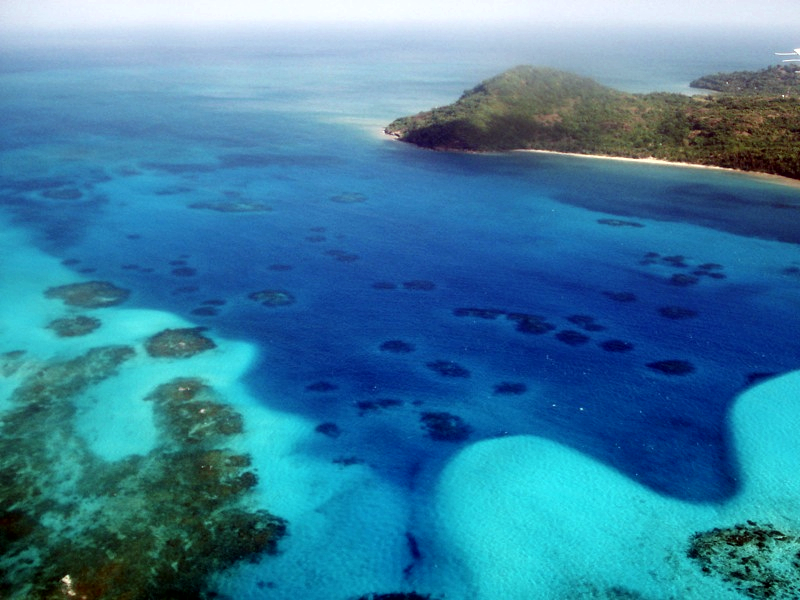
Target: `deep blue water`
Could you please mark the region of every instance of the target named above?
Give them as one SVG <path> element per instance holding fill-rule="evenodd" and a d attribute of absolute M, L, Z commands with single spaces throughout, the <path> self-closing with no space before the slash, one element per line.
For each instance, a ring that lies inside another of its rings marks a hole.
<path fill-rule="evenodd" d="M 357 456 L 401 489 L 414 489 L 419 470 L 440 463 L 466 441 L 433 441 L 421 427 L 420 413 L 450 412 L 468 426 L 469 440 L 528 433 L 559 440 L 601 460 L 663 494 L 693 501 L 718 501 L 735 494 L 737 473 L 724 420 L 732 399 L 754 380 L 800 367 L 800 194 L 796 189 L 733 173 L 536 154 L 469 155 L 426 152 L 382 137 L 379 128 L 395 117 L 451 101 L 481 79 L 521 62 L 569 68 L 630 91 L 683 89 L 691 78 L 711 72 L 767 66 L 773 59 L 767 35 L 754 34 L 734 45 L 726 37 L 691 31 L 680 45 L 667 35 L 617 32 L 600 40 L 570 32 L 507 35 L 502 43 L 478 33 L 415 37 L 408 33 L 247 33 L 199 45 L 190 37 L 89 41 L 66 47 L 58 43 L 4 49 L 1 76 L 2 150 L 1 210 L 35 235 L 36 245 L 90 278 L 107 279 L 134 291 L 128 305 L 175 312 L 223 337 L 251 341 L 260 349 L 259 364 L 247 375 L 247 385 L 265 406 L 338 426 L 341 436 L 311 435 L 301 451 L 325 461 Z M 188 207 L 194 203 L 238 200 L 267 203 L 270 212 L 237 215 Z M 288 290 L 297 300 L 292 306 L 264 307 L 247 296 L 262 289 Z M 693 371 L 671 376 L 646 365 L 669 360 L 687 361 Z M 519 314 L 541 316 L 545 333 L 521 333 Z M 437 361 L 455 362 L 467 376 L 444 376 L 429 367 Z M 390 339 L 408 343 L 407 353 L 380 349 Z M 335 202 L 341 194 L 361 194 L 362 202 Z M 496 393 L 502 382 L 516 384 L 515 393 Z M 457 313 L 462 308 L 491 309 L 497 313 Z M 319 381 L 332 384 L 325 392 L 307 389 Z"/>

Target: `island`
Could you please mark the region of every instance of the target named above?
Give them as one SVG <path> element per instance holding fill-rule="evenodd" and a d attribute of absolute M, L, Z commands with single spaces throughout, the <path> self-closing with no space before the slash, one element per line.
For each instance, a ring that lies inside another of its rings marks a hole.
<path fill-rule="evenodd" d="M 692 82 L 692 86 L 715 90 L 710 94 L 690 95 L 660 92 L 645 94 L 628 93 L 605 86 L 589 78 L 553 69 L 525 65 L 516 67 L 487 80 L 467 91 L 453 104 L 395 120 L 384 129 L 386 133 L 406 142 L 429 149 L 486 152 L 506 151 L 523 149 L 630 158 L 646 158 L 759 172 L 800 179 L 800 65 L 773 66 L 762 71 L 711 75 Z"/>

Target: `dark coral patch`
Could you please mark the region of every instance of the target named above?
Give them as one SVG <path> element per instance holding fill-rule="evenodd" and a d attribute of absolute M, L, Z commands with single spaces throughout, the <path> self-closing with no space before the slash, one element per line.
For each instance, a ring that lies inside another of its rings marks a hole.
<path fill-rule="evenodd" d="M 176 288 L 172 291 L 173 296 L 174 295 L 192 293 L 199 290 L 199 286 L 190 285 L 192 286 L 184 286 Z"/>
<path fill-rule="evenodd" d="M 471 317 L 492 320 L 506 313 L 504 311 L 495 309 L 473 308 L 456 308 L 453 312 L 454 315 L 458 317 Z"/>
<path fill-rule="evenodd" d="M 697 276 L 680 273 L 677 273 L 672 275 L 669 279 L 669 283 L 676 286 L 685 287 L 697 284 L 699 282 L 699 278 Z"/>
<path fill-rule="evenodd" d="M 43 196 L 49 199 L 60 200 L 77 200 L 82 198 L 83 194 L 81 191 L 75 188 L 63 188 L 61 189 L 49 189 L 42 192 Z"/>
<path fill-rule="evenodd" d="M 606 329 L 605 327 L 597 323 L 596 322 L 594 317 L 587 315 L 572 315 L 566 318 L 570 322 L 581 327 L 582 328 L 587 331 L 601 331 Z"/>
<path fill-rule="evenodd" d="M 248 295 L 248 298 L 258 302 L 265 306 L 272 307 L 285 306 L 293 304 L 295 300 L 294 296 L 288 291 L 277 289 L 266 289 L 260 291 L 254 292 Z"/>
<path fill-rule="evenodd" d="M 463 441 L 467 439 L 471 433 L 472 429 L 461 417 L 445 412 L 426 412 L 421 415 L 420 420 L 429 437 L 437 441 L 445 441 L 454 442 Z"/>
<path fill-rule="evenodd" d="M 399 407 L 403 404 L 402 400 L 386 398 L 384 399 L 359 401 L 354 405 L 358 408 L 360 416 L 369 412 L 374 412 L 382 409 L 386 409 Z"/>
<path fill-rule="evenodd" d="M 227 302 L 226 300 L 222 299 L 209 299 L 202 302 L 203 305 L 214 306 L 224 306 Z"/>
<path fill-rule="evenodd" d="M 318 234 L 317 235 L 313 235 L 305 237 L 306 241 L 308 241 L 313 243 L 317 243 L 325 241 L 327 239 L 324 235 L 320 235 Z"/>
<path fill-rule="evenodd" d="M 519 395 L 523 394 L 527 391 L 527 387 L 524 383 L 516 382 L 504 382 L 497 383 L 494 387 L 494 395 Z"/>
<path fill-rule="evenodd" d="M 746 384 L 751 385 L 765 381 L 778 375 L 780 373 L 772 372 L 754 372 L 752 373 L 748 373 L 746 377 Z"/>
<path fill-rule="evenodd" d="M 676 359 L 657 361 L 646 364 L 646 366 L 651 369 L 669 375 L 675 375 L 680 376 L 689 374 L 695 371 L 695 367 L 689 361 Z"/>
<path fill-rule="evenodd" d="M 698 315 L 697 311 L 688 308 L 677 306 L 666 306 L 658 309 L 660 315 L 666 318 L 676 320 L 692 318 Z"/>
<path fill-rule="evenodd" d="M 626 341 L 615 339 L 605 340 L 599 344 L 602 349 L 609 352 L 626 352 L 630 351 L 634 349 L 634 344 Z"/>
<path fill-rule="evenodd" d="M 181 266 L 176 268 L 171 271 L 172 275 L 180 277 L 190 277 L 195 276 L 197 272 L 195 268 L 185 266 Z"/>
<path fill-rule="evenodd" d="M 307 385 L 305 389 L 308 391 L 317 392 L 329 392 L 338 389 L 338 386 L 332 383 L 325 381 L 320 381 Z"/>
<path fill-rule="evenodd" d="M 190 209 L 203 209 L 226 213 L 244 213 L 265 212 L 272 211 L 271 207 L 261 202 L 249 201 L 222 201 L 218 202 L 196 202 L 189 205 Z"/>
<path fill-rule="evenodd" d="M 413 591 L 410 592 L 382 593 L 384 594 L 373 593 L 367 594 L 360 597 L 356 600 L 435 600 L 429 595 L 427 594 L 423 595 Z"/>
<path fill-rule="evenodd" d="M 380 281 L 372 284 L 372 288 L 379 290 L 392 290 L 397 289 L 398 285 L 392 282 Z"/>
<path fill-rule="evenodd" d="M 620 302 L 633 302 L 637 300 L 637 296 L 631 292 L 621 291 L 623 292 L 604 291 L 603 294 L 607 297 L 615 301 Z"/>
<path fill-rule="evenodd" d="M 641 228 L 645 226 L 642 223 L 631 221 L 616 219 L 606 218 L 596 220 L 598 223 L 615 227 L 628 227 Z"/>
<path fill-rule="evenodd" d="M 287 264 L 275 263 L 277 264 L 273 264 L 269 265 L 268 269 L 274 271 L 279 271 L 279 272 L 292 270 L 292 266 Z"/>
<path fill-rule="evenodd" d="M 570 346 L 578 346 L 587 343 L 590 339 L 590 337 L 580 332 L 573 330 L 562 330 L 555 335 L 556 339 Z"/>
<path fill-rule="evenodd" d="M 47 328 L 54 330 L 59 337 L 74 337 L 83 336 L 91 333 L 101 326 L 101 321 L 97 318 L 80 315 L 79 316 L 57 319 L 48 324 Z"/>
<path fill-rule="evenodd" d="M 686 257 L 682 255 L 674 255 L 670 256 L 662 257 L 662 261 L 667 264 L 673 267 L 678 268 L 686 268 L 688 265 L 686 261 Z"/>
<path fill-rule="evenodd" d="M 527 334 L 534 334 L 539 335 L 553 331 L 556 327 L 552 324 L 548 322 L 542 316 L 520 313 L 508 313 L 507 320 L 517 321 L 516 330 Z"/>
<path fill-rule="evenodd" d="M 353 253 L 349 253 L 345 251 L 336 249 L 332 249 L 325 252 L 326 255 L 333 256 L 337 260 L 341 262 L 353 262 L 359 259 L 358 255 Z"/>
<path fill-rule="evenodd" d="M 407 281 L 402 284 L 404 289 L 418 291 L 429 291 L 435 289 L 436 286 L 435 283 L 427 280 L 413 280 Z"/>
<path fill-rule="evenodd" d="M 208 317 L 215 316 L 219 315 L 219 310 L 212 306 L 204 306 L 193 309 L 191 312 L 192 315 Z"/>
<path fill-rule="evenodd" d="M 130 290 L 120 288 L 109 282 L 103 281 L 89 281 L 48 288 L 45 292 L 46 298 L 57 298 L 63 300 L 65 304 L 85 308 L 97 308 L 113 306 L 124 302 L 130 296 Z"/>
<path fill-rule="evenodd" d="M 404 341 L 400 340 L 389 340 L 381 343 L 380 350 L 383 351 L 397 353 L 408 353 L 414 351 L 415 349 L 414 345 Z"/>
<path fill-rule="evenodd" d="M 427 363 L 427 367 L 445 377 L 449 377 L 466 378 L 470 376 L 470 372 L 465 368 L 453 361 L 438 360 Z"/>
<path fill-rule="evenodd" d="M 337 457 L 330 462 L 341 465 L 345 467 L 364 463 L 364 460 L 354 456 Z"/>
<path fill-rule="evenodd" d="M 319 424 L 315 429 L 316 432 L 324 435 L 331 438 L 336 438 L 340 436 L 342 432 L 338 425 L 332 422 L 327 422 Z"/>
<path fill-rule="evenodd" d="M 356 192 L 346 192 L 330 197 L 330 200 L 337 203 L 349 204 L 366 202 L 367 198 L 365 194 Z"/>
<path fill-rule="evenodd" d="M 203 335 L 204 327 L 167 329 L 149 338 L 145 343 L 145 349 L 149 355 L 155 357 L 188 358 L 205 351 L 216 348 L 215 342 L 209 338 Z"/>

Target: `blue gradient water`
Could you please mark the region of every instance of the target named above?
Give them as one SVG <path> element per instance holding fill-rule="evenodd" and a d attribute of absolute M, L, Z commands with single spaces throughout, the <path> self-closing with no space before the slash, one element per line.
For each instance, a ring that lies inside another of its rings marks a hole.
<path fill-rule="evenodd" d="M 521 62 L 568 68 L 629 91 L 683 90 L 691 78 L 714 71 L 764 67 L 772 61 L 768 35 L 757 33 L 737 44 L 705 32 L 687 32 L 680 46 L 667 34 L 622 32 L 590 37 L 583 32 L 488 34 L 295 31 L 221 35 L 201 45 L 191 36 L 85 40 L 81 45 L 11 45 L 3 50 L 0 99 L 2 110 L 2 211 L 14 225 L 33 233 L 34 245 L 93 279 L 109 280 L 133 291 L 129 306 L 174 312 L 220 336 L 254 343 L 259 359 L 246 376 L 245 386 L 263 407 L 338 426 L 338 437 L 311 431 L 294 452 L 311 461 L 362 460 L 382 482 L 417 506 L 396 527 L 426 540 L 413 514 L 424 509 L 440 468 L 465 444 L 498 436 L 534 434 L 564 443 L 664 495 L 694 502 L 717 502 L 735 495 L 738 481 L 725 421 L 731 402 L 751 381 L 800 367 L 800 196 L 797 189 L 735 173 L 536 154 L 473 155 L 430 153 L 386 139 L 379 131 L 392 118 L 451 101 L 481 79 Z M 469 441 L 436 441 L 422 429 L 421 413 L 455 414 L 469 426 Z M 189 208 L 195 202 L 239 201 L 266 202 L 270 212 L 228 213 Z M 297 299 L 291 306 L 264 307 L 247 296 L 262 289 L 287 290 Z M 554 327 L 543 334 L 520 333 L 509 313 L 538 315 Z M 668 375 L 646 365 L 663 360 L 690 361 L 695 371 L 685 375 Z M 468 377 L 444 377 L 428 365 L 450 360 L 467 369 Z M 454 313 L 461 307 L 503 311 L 494 319 Z M 694 310 L 691 318 L 671 319 L 658 313 L 664 306 Z M 403 354 L 380 349 L 389 340 L 403 340 L 414 348 Z M 632 344 L 629 352 L 611 352 L 599 345 L 612 339 Z M 525 385 L 521 394 L 495 393 L 502 381 Z M 587 336 L 570 345 L 557 336 L 566 329 Z M 698 272 L 692 285 L 676 285 L 673 275 Z M 364 202 L 336 202 L 341 194 L 362 194 Z M 332 384 L 327 392 L 307 389 L 322 380 Z M 2 281 L 3 292 L 14 294 L 14 281 Z"/>

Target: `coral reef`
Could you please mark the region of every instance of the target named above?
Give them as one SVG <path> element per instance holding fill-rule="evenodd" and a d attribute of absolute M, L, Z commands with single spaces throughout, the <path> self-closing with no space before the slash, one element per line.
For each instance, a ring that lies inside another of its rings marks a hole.
<path fill-rule="evenodd" d="M 665 360 L 652 362 L 645 365 L 649 368 L 663 373 L 667 375 L 686 375 L 693 372 L 696 368 L 688 361 L 675 359 L 673 360 Z"/>
<path fill-rule="evenodd" d="M 470 376 L 470 372 L 465 368 L 453 361 L 438 360 L 427 363 L 427 367 L 445 377 L 451 377 L 466 378 Z"/>
<path fill-rule="evenodd" d="M 99 308 L 117 305 L 127 300 L 130 294 L 129 290 L 118 287 L 108 281 L 89 281 L 48 288 L 44 293 L 47 298 L 61 299 L 66 305 L 84 308 Z"/>
<path fill-rule="evenodd" d="M 643 224 L 638 222 L 608 218 L 597 219 L 597 223 L 617 227 L 625 227 L 642 228 L 645 226 Z"/>
<path fill-rule="evenodd" d="M 572 315 L 567 317 L 567 320 L 571 323 L 576 325 L 587 331 L 601 331 L 606 329 L 605 327 L 595 322 L 595 318 L 588 315 Z"/>
<path fill-rule="evenodd" d="M 180 266 L 171 270 L 171 274 L 175 276 L 184 277 L 191 277 L 196 275 L 197 273 L 196 269 L 186 266 Z"/>
<path fill-rule="evenodd" d="M 458 317 L 471 317 L 489 320 L 493 320 L 506 313 L 503 311 L 494 309 L 472 308 L 456 308 L 453 312 L 454 315 Z"/>
<path fill-rule="evenodd" d="M 356 600 L 435 600 L 429 595 L 425 594 L 425 595 L 413 591 L 411 592 L 402 592 L 378 594 L 379 593 L 372 593 L 361 596 Z"/>
<path fill-rule="evenodd" d="M 604 291 L 603 294 L 607 297 L 615 301 L 620 302 L 633 302 L 637 300 L 637 296 L 632 292 L 621 291 L 621 292 L 608 291 Z"/>
<path fill-rule="evenodd" d="M 372 284 L 373 289 L 382 290 L 393 290 L 398 288 L 397 284 L 390 282 L 383 281 L 379 281 Z"/>
<path fill-rule="evenodd" d="M 365 194 L 356 192 L 345 192 L 340 194 L 330 197 L 330 200 L 337 203 L 341 203 L 348 204 L 365 202 L 367 200 L 367 196 Z"/>
<path fill-rule="evenodd" d="M 336 249 L 332 249 L 325 252 L 325 254 L 334 257 L 336 261 L 343 262 L 353 262 L 357 261 L 360 257 L 356 254 L 347 252 L 343 250 Z"/>
<path fill-rule="evenodd" d="M 96 348 L 72 360 L 45 365 L 23 381 L 12 394 L 12 408 L 4 415 L 0 445 L 0 595 L 18 598 L 91 598 L 97 600 L 136 600 L 142 598 L 205 598 L 207 577 L 248 557 L 275 552 L 277 542 L 286 532 L 286 522 L 262 510 L 248 512 L 242 505 L 245 495 L 258 481 L 248 469 L 250 458 L 219 447 L 241 431 L 241 417 L 218 399 L 212 389 L 197 379 L 179 379 L 157 387 L 146 399 L 152 403 L 158 435 L 157 447 L 145 455 L 134 455 L 110 462 L 92 453 L 75 427 L 76 399 L 92 386 L 114 375 L 135 353 L 131 347 L 115 346 Z"/>
<path fill-rule="evenodd" d="M 426 412 L 421 415 L 420 420 L 429 437 L 437 441 L 461 442 L 467 439 L 471 433 L 472 429 L 461 417 L 445 412 Z"/>
<path fill-rule="evenodd" d="M 494 386 L 494 395 L 519 395 L 523 394 L 527 391 L 527 387 L 524 383 L 514 382 L 500 382 Z"/>
<path fill-rule="evenodd" d="M 590 340 L 589 336 L 574 330 L 562 330 L 555 335 L 556 339 L 570 346 L 577 346 L 585 344 Z"/>
<path fill-rule="evenodd" d="M 63 188 L 61 189 L 48 189 L 42 192 L 42 196 L 49 199 L 62 200 L 76 200 L 83 197 L 83 193 L 79 190 L 75 188 Z"/>
<path fill-rule="evenodd" d="M 516 330 L 523 333 L 540 335 L 555 330 L 556 326 L 548 322 L 542 316 L 520 313 L 509 313 L 506 318 L 517 322 Z"/>
<path fill-rule="evenodd" d="M 612 339 L 603 341 L 599 344 L 602 349 L 609 352 L 626 352 L 630 351 L 634 349 L 634 344 L 626 341 L 615 339 Z"/>
<path fill-rule="evenodd" d="M 380 346 L 381 351 L 397 353 L 408 353 L 414 351 L 415 349 L 414 345 L 410 343 L 400 340 L 390 340 L 383 342 Z"/>
<path fill-rule="evenodd" d="M 688 308 L 676 306 L 665 306 L 658 309 L 659 314 L 664 317 L 675 320 L 692 318 L 698 315 L 697 311 Z"/>
<path fill-rule="evenodd" d="M 668 280 L 670 284 L 678 286 L 684 287 L 697 284 L 699 282 L 699 278 L 697 276 L 680 273 L 675 273 Z"/>
<path fill-rule="evenodd" d="M 145 349 L 150 356 L 157 357 L 188 358 L 202 352 L 216 347 L 215 342 L 201 333 L 207 329 L 203 327 L 166 329 L 151 337 L 145 342 Z"/>
<path fill-rule="evenodd" d="M 9 377 L 15 374 L 21 368 L 25 361 L 24 361 L 26 352 L 23 350 L 15 350 L 0 354 L 0 376 Z"/>
<path fill-rule="evenodd" d="M 358 401 L 354 404 L 359 410 L 359 415 L 362 416 L 369 412 L 374 412 L 383 409 L 393 408 L 402 406 L 404 402 L 396 399 L 387 398 L 383 399 Z"/>
<path fill-rule="evenodd" d="M 47 325 L 47 329 L 51 329 L 60 337 L 75 337 L 87 335 L 94 331 L 101 326 L 101 321 L 96 318 L 83 315 L 55 319 Z"/>
<path fill-rule="evenodd" d="M 432 282 L 427 280 L 411 280 L 402 283 L 403 289 L 418 291 L 429 291 L 435 289 L 436 285 Z"/>
<path fill-rule="evenodd" d="M 332 383 L 325 381 L 320 381 L 313 383 L 306 386 L 306 391 L 319 392 L 329 392 L 338 389 L 338 386 Z"/>
<path fill-rule="evenodd" d="M 791 600 L 800 597 L 800 538 L 797 534 L 780 531 L 770 524 L 760 525 L 752 520 L 727 528 L 695 533 L 691 538 L 687 556 L 698 563 L 704 573 L 720 577 L 738 591 L 752 598 L 760 599 Z"/>
<path fill-rule="evenodd" d="M 240 200 L 238 201 L 202 202 L 196 202 L 189 205 L 190 209 L 203 209 L 226 213 L 242 213 L 265 212 L 272 211 L 271 207 L 261 202 Z"/>
<path fill-rule="evenodd" d="M 332 422 L 324 422 L 315 427 L 315 431 L 328 437 L 332 438 L 336 438 L 340 436 L 342 432 L 339 426 Z"/>
<path fill-rule="evenodd" d="M 267 307 L 274 307 L 292 305 L 295 301 L 294 296 L 288 291 L 276 289 L 266 289 L 248 294 L 248 298 L 258 302 Z"/>

